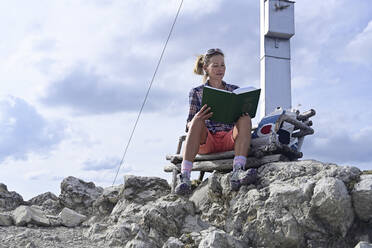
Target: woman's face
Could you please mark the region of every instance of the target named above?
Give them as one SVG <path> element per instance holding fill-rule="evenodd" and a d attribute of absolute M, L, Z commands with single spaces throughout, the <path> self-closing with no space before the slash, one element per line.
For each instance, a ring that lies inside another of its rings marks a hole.
<path fill-rule="evenodd" d="M 210 58 L 210 62 L 207 67 L 206 65 L 204 68 L 204 69 L 208 74 L 210 80 L 222 80 L 224 76 L 226 67 L 225 66 L 224 60 L 224 56 L 220 55 L 214 55 L 214 56 Z"/>

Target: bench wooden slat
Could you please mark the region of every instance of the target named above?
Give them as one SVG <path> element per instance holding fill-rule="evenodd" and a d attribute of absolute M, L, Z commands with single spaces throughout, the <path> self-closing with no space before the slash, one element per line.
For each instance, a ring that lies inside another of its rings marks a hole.
<path fill-rule="evenodd" d="M 205 154 L 203 155 L 199 154 L 196 156 L 194 161 L 205 161 L 214 160 L 229 159 L 234 157 L 234 151 L 228 151 L 226 152 L 217 153 L 211 154 Z M 182 162 L 183 158 L 181 154 L 176 154 L 174 155 L 166 155 L 166 160 L 170 160 L 173 163 L 178 163 Z"/>
<path fill-rule="evenodd" d="M 219 159 L 221 160 L 202 161 L 198 161 L 193 163 L 192 171 L 198 171 L 211 172 L 215 171 L 226 172 L 232 171 L 232 159 Z M 290 161 L 287 157 L 281 154 L 271 155 L 265 156 L 261 158 L 249 157 L 247 159 L 246 168 L 257 168 L 264 164 L 272 162 L 285 161 Z M 180 171 L 181 164 L 180 163 L 176 164 L 169 164 L 163 167 L 165 172 L 173 172 L 174 169 Z"/>

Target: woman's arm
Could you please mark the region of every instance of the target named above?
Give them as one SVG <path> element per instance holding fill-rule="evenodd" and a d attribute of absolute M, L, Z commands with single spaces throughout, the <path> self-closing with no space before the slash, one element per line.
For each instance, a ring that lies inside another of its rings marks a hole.
<path fill-rule="evenodd" d="M 191 122 L 194 117 L 199 111 L 201 108 L 201 102 L 199 98 L 200 98 L 199 96 L 196 88 L 194 88 L 190 91 L 189 96 L 189 112 L 187 120 L 186 128 L 186 132 L 188 132 L 189 128 L 190 128 Z"/>

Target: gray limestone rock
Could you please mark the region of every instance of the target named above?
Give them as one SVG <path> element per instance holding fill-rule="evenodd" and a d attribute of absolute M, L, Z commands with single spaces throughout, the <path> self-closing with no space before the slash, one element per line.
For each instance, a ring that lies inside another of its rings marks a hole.
<path fill-rule="evenodd" d="M 59 215 L 59 217 L 61 220 L 62 225 L 66 226 L 67 227 L 74 227 L 79 225 L 84 221 L 85 221 L 87 217 L 78 213 L 71 209 L 65 207 L 61 212 Z"/>
<path fill-rule="evenodd" d="M 322 245 L 332 238 L 335 245 L 344 242 L 344 238 L 353 223 L 354 218 L 353 209 L 347 187 L 353 184 L 360 177 L 360 170 L 354 167 L 343 167 L 332 164 L 326 164 L 312 160 L 270 163 L 259 168 L 259 180 L 256 186 L 252 185 L 240 188 L 239 192 L 231 192 L 229 185 L 229 174 L 214 173 L 196 189 L 190 199 L 197 207 L 196 211 L 201 214 L 201 219 L 206 222 L 237 237 L 242 237 L 242 241 L 250 243 L 254 246 L 275 247 L 275 246 L 290 247 L 306 246 L 311 243 Z M 340 237 L 334 240 L 334 235 Z M 321 194 L 322 190 L 326 194 Z"/>
<path fill-rule="evenodd" d="M 30 199 L 28 202 L 31 205 L 36 205 L 41 206 L 44 212 L 50 215 L 55 215 L 59 213 L 62 209 L 63 207 L 59 202 L 59 201 L 58 197 L 54 194 L 50 192 L 46 192 Z"/>
<path fill-rule="evenodd" d="M 311 201 L 312 206 L 310 211 L 314 216 L 320 222 L 330 230 L 335 233 L 340 234 L 345 237 L 354 220 L 354 213 L 352 207 L 351 198 L 347 191 L 346 187 L 342 181 L 336 178 L 326 177 L 319 180 L 316 184 L 314 188 L 314 192 Z"/>
<path fill-rule="evenodd" d="M 11 215 L 10 214 L 0 213 L 0 226 L 9 226 L 13 225 L 13 219 Z"/>
<path fill-rule="evenodd" d="M 94 241 L 101 241 L 105 240 L 105 233 L 108 228 L 108 225 L 103 223 L 93 223 L 90 228 L 84 233 L 85 237 L 89 238 Z"/>
<path fill-rule="evenodd" d="M 362 220 L 364 221 L 368 221 L 372 220 L 372 175 L 362 175 L 361 178 L 360 182 L 357 183 L 354 187 L 352 194 L 353 205 L 354 205 L 356 215 Z"/>
<path fill-rule="evenodd" d="M 32 198 L 28 201 L 30 204 L 31 205 L 35 205 L 42 206 L 45 201 L 50 199 L 56 201 L 58 200 L 58 197 L 54 194 L 50 192 L 45 192 L 47 193 L 44 193 Z"/>
<path fill-rule="evenodd" d="M 119 194 L 123 187 L 123 185 L 118 185 L 120 186 L 114 186 L 108 187 L 104 189 L 102 194 L 97 198 L 93 204 L 93 208 L 95 216 L 96 215 L 109 215 L 118 201 Z"/>
<path fill-rule="evenodd" d="M 170 188 L 166 180 L 153 177 L 126 176 L 124 184 L 104 189 L 76 178 L 68 177 L 61 183 L 61 196 L 57 199 L 52 193 L 46 193 L 33 198 L 28 202 L 39 206 L 23 206 L 12 212 L 19 212 L 18 226 L 9 226 L 9 213 L 0 211 L 0 223 L 8 222 L 4 227 L 0 227 L 0 247 L 24 247 L 34 241 L 35 247 L 53 247 L 57 244 L 72 247 L 152 247 L 156 248 L 203 247 L 353 247 L 361 240 L 369 242 L 372 235 L 371 200 L 372 190 L 371 176 L 361 175 L 360 170 L 354 167 L 337 165 L 310 160 L 268 163 L 258 169 L 259 180 L 255 185 L 243 186 L 237 192 L 229 190 L 230 173 L 213 173 L 196 188 L 191 196 L 181 197 L 170 193 Z M 64 206 L 72 206 L 63 210 L 58 217 L 53 213 L 58 207 L 59 201 Z M 5 185 L 0 184 L 0 193 L 9 193 Z M 39 214 L 36 222 L 31 215 L 32 210 Z M 43 219 L 45 224 L 49 222 L 49 227 L 38 228 Z M 364 247 L 369 243 L 360 243 L 358 247 Z M 80 213 L 90 213 L 86 218 Z M 359 217 L 354 219 L 354 212 Z"/>
<path fill-rule="evenodd" d="M 170 187 L 168 183 L 165 179 L 154 177 L 142 177 L 138 176 L 126 175 L 124 179 L 124 186 L 122 191 L 120 194 L 120 198 L 123 198 L 132 202 L 137 203 L 143 204 L 149 201 L 153 201 L 157 199 L 170 193 Z"/>
<path fill-rule="evenodd" d="M 248 246 L 248 244 L 240 240 L 233 236 L 228 234 L 222 230 L 219 230 L 213 227 L 209 229 L 201 232 L 202 234 L 202 238 L 200 242 L 198 247 L 201 248 L 227 248 L 231 247 L 238 248 L 244 248 Z"/>
<path fill-rule="evenodd" d="M 26 203 L 23 201 L 23 197 L 17 193 L 13 191 L 8 191 L 6 184 L 0 183 L 0 211 L 10 211 L 15 209 L 19 206 Z"/>
<path fill-rule="evenodd" d="M 59 200 L 62 206 L 72 209 L 82 214 L 86 215 L 90 215 L 94 212 L 92 206 L 94 201 L 102 194 L 103 190 L 101 187 L 96 187 L 93 182 L 86 182 L 80 179 L 71 176 L 64 179 L 61 184 L 61 193 L 59 197 Z"/>
<path fill-rule="evenodd" d="M 185 244 L 178 239 L 174 237 L 170 237 L 164 244 L 162 248 L 184 248 L 185 246 Z"/>
<path fill-rule="evenodd" d="M 49 220 L 50 224 L 51 227 L 55 227 L 63 225 L 62 224 L 62 220 L 58 217 L 60 216 L 50 215 L 47 214 L 46 216 Z"/>
<path fill-rule="evenodd" d="M 162 247 L 165 242 L 171 237 L 177 237 L 181 235 L 183 231 L 189 231 L 193 229 L 199 230 L 203 230 L 209 225 L 202 221 L 195 214 L 195 208 L 192 202 L 172 194 L 168 194 L 170 191 L 168 184 L 165 180 L 155 178 L 139 177 L 130 176 L 126 178 L 120 200 L 118 202 L 110 215 L 111 225 L 106 229 L 95 232 L 94 234 L 92 229 L 87 235 L 91 240 L 98 239 L 105 234 L 105 242 L 113 246 L 135 247 L 140 244 L 144 247 Z"/>
<path fill-rule="evenodd" d="M 42 226 L 49 226 L 50 222 L 43 211 L 42 211 L 41 207 L 37 206 L 19 206 L 18 208 L 13 211 L 13 217 L 14 223 L 18 226 L 24 226 L 29 224 L 33 225 Z"/>
<path fill-rule="evenodd" d="M 35 242 L 30 241 L 32 242 L 26 243 L 28 244 L 24 247 L 27 248 L 37 248 L 37 246 L 33 243 Z"/>

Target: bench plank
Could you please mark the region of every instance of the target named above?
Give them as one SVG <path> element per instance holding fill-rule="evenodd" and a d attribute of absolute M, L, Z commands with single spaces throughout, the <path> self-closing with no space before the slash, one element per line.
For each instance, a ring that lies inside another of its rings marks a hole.
<path fill-rule="evenodd" d="M 215 171 L 226 172 L 232 171 L 232 159 L 218 159 L 220 160 L 202 161 L 197 161 L 193 163 L 192 171 L 198 171 L 211 172 Z M 290 161 L 287 157 L 281 154 L 275 154 L 273 155 L 269 155 L 261 158 L 249 157 L 247 159 L 246 168 L 257 168 L 264 164 L 272 162 L 285 161 Z M 169 164 L 164 167 L 164 172 L 173 172 L 174 169 L 180 171 L 181 163 L 175 164 Z"/>
<path fill-rule="evenodd" d="M 203 154 L 205 155 L 197 154 L 197 155 L 194 160 L 195 162 L 198 161 L 221 160 L 219 159 L 229 159 L 234 157 L 234 151 L 228 151 L 226 152 L 217 153 L 211 154 Z M 174 155 L 166 155 L 166 160 L 170 160 L 171 162 L 176 164 L 182 162 L 183 158 L 181 154 L 176 154 Z"/>

